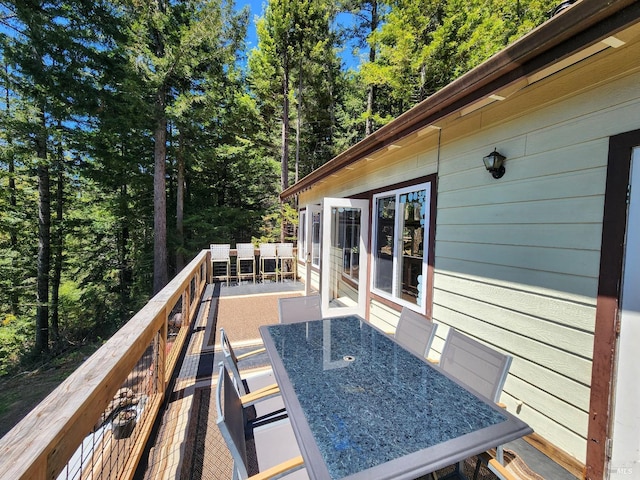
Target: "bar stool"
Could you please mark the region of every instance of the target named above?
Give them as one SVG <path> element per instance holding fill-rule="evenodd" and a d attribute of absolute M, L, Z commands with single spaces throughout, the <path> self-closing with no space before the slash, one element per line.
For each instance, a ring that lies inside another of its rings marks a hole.
<path fill-rule="evenodd" d="M 243 278 L 252 278 L 254 284 L 256 277 L 255 250 L 252 243 L 239 243 L 236 245 L 237 253 L 237 277 L 239 282 Z M 244 273 L 242 268 L 243 264 L 246 267 Z M 250 267 L 250 271 L 248 271 L 248 267 Z"/>
<path fill-rule="evenodd" d="M 278 258 L 276 252 L 276 244 L 272 243 L 260 243 L 260 273 L 263 281 L 266 277 L 273 276 L 276 282 L 278 278 Z M 272 265 L 273 268 L 267 268 Z"/>
<path fill-rule="evenodd" d="M 294 256 L 293 247 L 293 243 L 277 243 L 277 255 L 280 262 L 280 276 L 281 280 L 286 276 L 291 276 L 294 281 L 296 278 L 296 270 L 297 264 L 296 260 Z M 285 264 L 289 264 L 290 262 L 290 267 L 285 268 Z"/>
<path fill-rule="evenodd" d="M 230 244 L 210 244 L 211 255 L 212 271 L 212 282 L 215 280 L 225 280 L 228 287 L 230 276 Z M 217 264 L 225 264 L 226 268 L 226 275 L 216 275 L 215 268 Z"/>

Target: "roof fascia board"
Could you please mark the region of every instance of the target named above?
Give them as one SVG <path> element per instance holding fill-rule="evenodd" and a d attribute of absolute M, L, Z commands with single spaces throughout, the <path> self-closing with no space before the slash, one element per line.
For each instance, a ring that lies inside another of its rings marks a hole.
<path fill-rule="evenodd" d="M 467 106 L 557 62 L 637 21 L 640 16 L 640 4 L 634 0 L 582 0 L 557 16 L 549 20 L 526 35 L 395 119 L 337 156 L 282 192 L 280 196 L 283 200 L 309 188 L 315 183 L 352 163 L 381 150 L 403 138 Z"/>

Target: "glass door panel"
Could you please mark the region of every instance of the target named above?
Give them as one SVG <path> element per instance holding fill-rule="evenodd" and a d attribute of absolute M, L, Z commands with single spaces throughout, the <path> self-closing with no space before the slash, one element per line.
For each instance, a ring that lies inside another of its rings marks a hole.
<path fill-rule="evenodd" d="M 335 316 L 351 314 L 365 315 L 366 291 L 366 277 L 368 256 L 366 250 L 368 242 L 368 212 L 369 204 L 368 200 L 361 200 L 326 198 L 323 203 L 322 252 L 322 284 L 321 291 L 324 316 Z M 364 271 L 364 275 L 359 274 Z"/>
<path fill-rule="evenodd" d="M 320 267 L 321 249 L 321 228 L 322 224 L 321 213 L 321 205 L 308 205 L 308 230 L 310 233 L 309 237 L 308 250 L 311 254 L 311 262 L 314 267 Z"/>

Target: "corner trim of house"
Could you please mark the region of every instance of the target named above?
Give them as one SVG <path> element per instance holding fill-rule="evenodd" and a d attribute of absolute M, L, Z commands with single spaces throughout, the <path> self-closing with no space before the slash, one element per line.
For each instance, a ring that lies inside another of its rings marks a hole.
<path fill-rule="evenodd" d="M 627 187 L 629 183 L 632 149 L 640 144 L 640 129 L 610 137 L 608 158 L 602 234 L 601 252 L 596 310 L 592 372 L 585 474 L 584 478 L 588 480 L 600 480 L 605 478 L 607 459 L 606 444 L 611 432 L 611 409 L 613 374 L 615 361 L 617 336 L 616 329 L 619 312 L 627 217 Z"/>

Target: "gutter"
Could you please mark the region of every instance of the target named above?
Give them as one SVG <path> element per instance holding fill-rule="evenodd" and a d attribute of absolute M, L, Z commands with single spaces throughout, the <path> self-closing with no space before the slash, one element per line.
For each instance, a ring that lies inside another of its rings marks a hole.
<path fill-rule="evenodd" d="M 640 3 L 635 0 L 582 0 L 557 15 L 415 106 L 389 123 L 327 162 L 282 192 L 280 198 L 285 200 L 309 188 L 319 181 L 353 163 L 377 152 L 421 129 L 484 98 L 589 46 L 637 21 L 640 16 Z"/>

